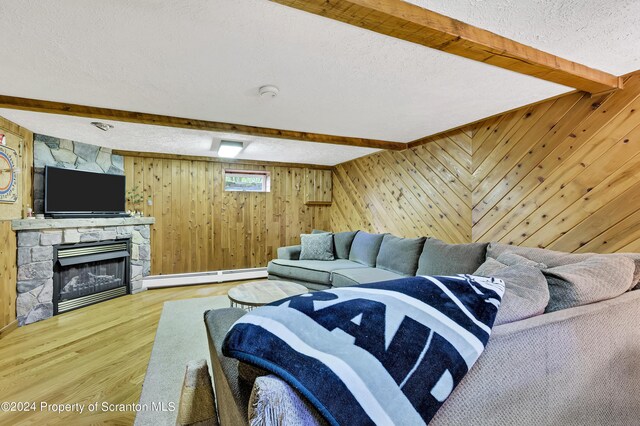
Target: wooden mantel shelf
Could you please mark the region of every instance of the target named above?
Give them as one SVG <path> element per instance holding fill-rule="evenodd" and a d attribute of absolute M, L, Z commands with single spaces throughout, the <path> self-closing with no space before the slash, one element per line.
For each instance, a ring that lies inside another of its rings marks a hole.
<path fill-rule="evenodd" d="M 151 217 L 130 217 L 128 218 L 80 218 L 58 219 L 21 219 L 12 221 L 12 229 L 15 231 L 33 230 L 54 229 L 77 228 L 107 227 L 114 226 L 125 226 L 150 225 L 155 223 L 155 218 Z"/>

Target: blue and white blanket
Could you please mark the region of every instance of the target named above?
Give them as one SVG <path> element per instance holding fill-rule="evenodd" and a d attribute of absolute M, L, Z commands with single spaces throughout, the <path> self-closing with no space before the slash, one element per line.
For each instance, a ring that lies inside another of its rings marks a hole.
<path fill-rule="evenodd" d="M 467 275 L 444 277 L 414 277 L 385 282 L 326 290 L 288 298 L 249 312 L 234 324 L 224 342 L 223 353 L 276 374 L 304 395 L 332 425 L 353 425 L 375 424 L 416 425 L 428 423 L 442 404 L 480 356 L 486 346 L 504 291 L 504 284 L 501 280 Z"/>

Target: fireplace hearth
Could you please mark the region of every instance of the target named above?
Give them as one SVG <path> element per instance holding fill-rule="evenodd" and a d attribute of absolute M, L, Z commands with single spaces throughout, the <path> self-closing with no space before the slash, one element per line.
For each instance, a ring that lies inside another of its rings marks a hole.
<path fill-rule="evenodd" d="M 60 245 L 54 246 L 53 307 L 54 315 L 130 293 L 130 238 L 121 240 L 105 241 L 92 243 Z"/>

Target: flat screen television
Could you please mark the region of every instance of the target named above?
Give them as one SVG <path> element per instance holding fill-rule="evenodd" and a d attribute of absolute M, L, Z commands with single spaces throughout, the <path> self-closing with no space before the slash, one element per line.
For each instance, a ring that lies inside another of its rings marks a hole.
<path fill-rule="evenodd" d="M 46 217 L 117 217 L 126 216 L 125 209 L 126 192 L 125 187 L 125 176 L 66 169 L 47 166 L 45 170 L 44 207 Z"/>

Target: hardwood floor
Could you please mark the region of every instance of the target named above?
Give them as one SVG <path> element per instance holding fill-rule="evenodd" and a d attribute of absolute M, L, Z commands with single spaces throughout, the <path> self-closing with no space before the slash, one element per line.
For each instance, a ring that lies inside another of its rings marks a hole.
<path fill-rule="evenodd" d="M 0 402 L 36 402 L 36 412 L 0 412 L 0 425 L 36 424 L 40 425 L 71 424 L 104 424 L 131 425 L 136 414 L 132 411 L 87 413 L 86 405 L 104 401 L 115 404 L 132 404 L 138 402 L 155 335 L 157 324 L 165 301 L 222 295 L 239 282 L 231 283 L 149 290 L 135 295 L 129 295 L 77 310 L 17 329 L 0 340 Z M 85 413 L 71 412 L 61 413 L 40 411 L 40 402 L 51 404 L 85 404 Z"/>

